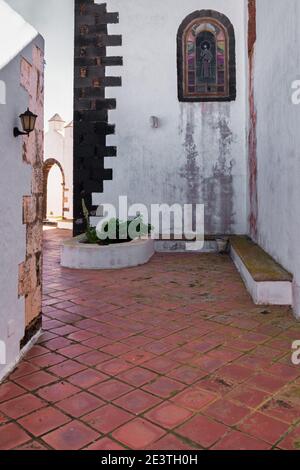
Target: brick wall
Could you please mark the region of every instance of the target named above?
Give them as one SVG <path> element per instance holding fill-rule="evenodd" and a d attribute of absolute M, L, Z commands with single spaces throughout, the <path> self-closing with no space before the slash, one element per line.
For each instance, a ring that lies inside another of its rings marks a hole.
<path fill-rule="evenodd" d="M 106 136 L 115 132 L 115 126 L 108 122 L 108 111 L 116 108 L 116 99 L 105 99 L 105 87 L 121 86 L 121 77 L 112 77 L 106 76 L 106 66 L 122 65 L 122 57 L 107 56 L 107 46 L 120 46 L 122 42 L 121 35 L 108 35 L 108 23 L 119 23 L 118 13 L 107 13 L 106 4 L 94 4 L 94 0 L 75 0 L 75 49 L 74 92 L 74 235 L 82 233 L 84 229 L 84 225 L 81 200 L 83 195 L 92 216 L 96 208 L 92 206 L 92 193 L 103 193 L 103 183 L 113 179 L 112 169 L 104 169 L 104 157 L 117 155 L 117 147 L 106 147 Z"/>

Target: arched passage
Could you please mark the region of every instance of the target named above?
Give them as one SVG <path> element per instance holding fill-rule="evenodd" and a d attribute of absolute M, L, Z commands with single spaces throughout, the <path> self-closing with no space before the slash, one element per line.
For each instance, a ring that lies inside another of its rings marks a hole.
<path fill-rule="evenodd" d="M 46 220 L 48 211 L 47 209 L 48 199 L 48 184 L 50 172 L 57 166 L 60 171 L 61 177 L 58 183 L 61 187 L 61 194 L 60 198 L 61 202 L 59 205 L 60 206 L 58 216 L 64 218 L 65 217 L 64 210 L 65 192 L 65 188 L 66 184 L 64 171 L 60 163 L 55 159 L 50 158 L 44 162 L 43 171 L 43 196 L 44 194 L 43 201 L 43 219 Z"/>

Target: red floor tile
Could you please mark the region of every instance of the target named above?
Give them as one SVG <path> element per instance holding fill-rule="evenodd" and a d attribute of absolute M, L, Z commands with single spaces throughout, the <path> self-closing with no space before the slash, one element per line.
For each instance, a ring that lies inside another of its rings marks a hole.
<path fill-rule="evenodd" d="M 86 331 L 79 330 L 75 332 L 68 335 L 68 339 L 69 339 L 73 341 L 77 341 L 82 343 L 82 342 L 92 338 L 96 336 L 96 334 L 95 333 Z"/>
<path fill-rule="evenodd" d="M 194 352 L 191 352 L 186 350 L 182 347 L 178 348 L 165 355 L 165 357 L 169 358 L 172 360 L 174 360 L 180 364 L 188 364 L 190 359 L 194 357 Z"/>
<path fill-rule="evenodd" d="M 60 355 L 53 352 L 37 357 L 31 360 L 31 363 L 41 368 L 47 368 L 58 364 L 66 360 L 66 358 L 65 357 Z"/>
<path fill-rule="evenodd" d="M 2 403 L 10 400 L 26 393 L 26 390 L 12 382 L 7 382 L 0 385 L 0 403 Z"/>
<path fill-rule="evenodd" d="M 94 441 L 99 438 L 99 434 L 88 427 L 82 423 L 78 421 L 72 421 L 64 426 L 50 433 L 43 437 L 43 440 L 51 447 L 56 450 L 78 450 L 82 449 Z"/>
<path fill-rule="evenodd" d="M 207 375 L 207 372 L 203 371 L 197 367 L 192 367 L 187 365 L 183 365 L 180 367 L 172 371 L 168 374 L 169 377 L 179 381 L 182 382 L 187 385 L 191 385 Z"/>
<path fill-rule="evenodd" d="M 287 423 L 291 424 L 295 423 L 300 420 L 300 403 L 297 405 L 293 403 L 281 398 L 280 396 L 276 396 L 261 406 L 260 411 L 267 415 L 278 419 Z"/>
<path fill-rule="evenodd" d="M 104 346 L 112 343 L 112 341 L 105 338 L 101 336 L 96 336 L 84 341 L 83 344 L 91 348 L 97 349 L 101 349 Z M 95 335 L 95 333 L 90 332 L 86 332 L 86 333 Z M 81 331 L 85 332 L 84 330 Z"/>
<path fill-rule="evenodd" d="M 145 449 L 156 441 L 160 439 L 165 433 L 162 429 L 154 425 L 147 421 L 140 419 L 136 419 L 126 424 L 113 433 L 113 437 L 118 441 L 122 443 L 128 447 L 136 450 L 140 449 L 141 450 Z"/>
<path fill-rule="evenodd" d="M 85 448 L 85 450 L 92 451 L 108 450 L 113 451 L 124 450 L 124 447 L 123 447 L 109 438 L 103 438 L 96 442 Z"/>
<path fill-rule="evenodd" d="M 188 445 L 188 444 L 184 442 L 180 439 L 170 434 L 169 434 L 150 446 L 147 450 L 161 450 L 170 451 L 175 450 L 173 451 L 188 450 L 194 450 L 198 447 L 196 446 Z"/>
<path fill-rule="evenodd" d="M 157 376 L 158 375 L 148 370 L 140 368 L 141 367 L 136 367 L 119 374 L 118 378 L 123 381 L 128 383 L 133 386 L 138 387 L 140 387 L 154 380 Z"/>
<path fill-rule="evenodd" d="M 11 450 L 17 448 L 31 439 L 29 435 L 24 431 L 20 427 L 13 423 L 7 424 L 0 427 L 0 450 Z"/>
<path fill-rule="evenodd" d="M 269 443 L 273 445 L 288 431 L 289 425 L 270 417 L 264 415 L 260 413 L 255 413 L 247 418 L 239 427 L 240 430 L 257 438 Z"/>
<path fill-rule="evenodd" d="M 219 395 L 224 396 L 226 395 L 235 388 L 236 384 L 228 379 L 223 378 L 216 376 L 210 376 L 208 377 L 203 379 L 199 381 L 196 385 L 198 385 L 201 389 L 209 391 Z"/>
<path fill-rule="evenodd" d="M 208 373 L 212 373 L 216 371 L 222 367 L 226 362 L 224 359 L 215 356 L 209 353 L 206 355 L 204 355 L 200 357 L 196 357 L 194 358 L 190 361 L 192 365 L 192 366 L 196 367 L 205 372 L 206 372 L 206 376 Z"/>
<path fill-rule="evenodd" d="M 259 389 L 270 393 L 274 393 L 276 392 L 286 385 L 286 381 L 283 379 L 266 374 L 257 374 L 247 381 L 247 384 L 249 384 Z"/>
<path fill-rule="evenodd" d="M 48 447 L 74 449 L 89 448 L 94 450 L 132 448 L 167 450 L 212 448 L 242 449 L 289 448 L 300 448 L 299 428 L 292 429 L 300 421 L 299 368 L 291 365 L 290 357 L 291 343 L 300 330 L 287 307 L 261 307 L 253 304 L 230 258 L 213 254 L 201 255 L 170 253 L 156 254 L 146 266 L 109 272 L 66 270 L 59 266 L 60 241 L 71 236 L 68 231 L 45 231 L 44 279 L 44 333 L 10 378 L 32 390 L 41 386 L 31 395 L 16 383 L 8 382 L 0 386 L 0 434 L 12 419 L 18 419 L 30 435 L 16 433 L 16 442 L 7 445 L 30 450 L 44 449 Z M 65 422 L 71 416 L 80 417 L 80 421 Z M 136 413 L 143 413 L 143 419 L 136 419 Z M 58 405 L 66 408 L 64 413 L 58 410 Z M 248 407 L 253 415 L 247 417 Z M 92 423 L 82 424 L 88 418 Z M 48 384 L 47 380 L 58 380 Z"/>
<path fill-rule="evenodd" d="M 43 371 L 38 371 L 24 377 L 19 378 L 14 380 L 19 385 L 30 391 L 36 390 L 44 386 L 54 382 L 57 381 L 57 378 Z"/>
<path fill-rule="evenodd" d="M 10 376 L 10 379 L 13 380 L 30 374 L 39 370 L 39 367 L 37 367 L 32 363 L 33 361 L 33 359 L 30 363 L 28 362 L 21 362 Z"/>
<path fill-rule="evenodd" d="M 76 360 L 81 363 L 88 366 L 95 366 L 101 363 L 110 359 L 110 356 L 99 351 L 91 351 L 77 357 Z"/>
<path fill-rule="evenodd" d="M 227 397 L 233 400 L 251 408 L 256 408 L 264 402 L 266 402 L 271 395 L 266 392 L 256 389 L 249 387 L 245 384 L 235 388 Z"/>
<path fill-rule="evenodd" d="M 282 439 L 280 443 L 276 446 L 283 450 L 300 450 L 300 427 L 298 424 L 298 427 L 297 427 L 287 434 L 284 439 Z"/>
<path fill-rule="evenodd" d="M 169 345 L 166 343 L 162 341 L 153 341 L 155 342 L 148 343 L 148 344 L 144 346 L 144 348 L 146 351 L 156 355 L 161 355 L 175 348 L 174 347 L 173 345 Z"/>
<path fill-rule="evenodd" d="M 82 388 L 87 389 L 99 383 L 106 381 L 109 377 L 96 370 L 92 369 L 87 369 L 75 374 L 70 377 L 68 377 L 68 381 L 74 385 Z"/>
<path fill-rule="evenodd" d="M 144 391 L 140 390 L 135 390 L 123 396 L 114 402 L 117 405 L 136 415 L 143 413 L 157 404 L 161 401 L 159 398 L 152 395 Z"/>
<path fill-rule="evenodd" d="M 65 415 L 57 409 L 51 407 L 47 407 L 37 411 L 19 420 L 20 424 L 33 435 L 37 437 L 47 433 L 65 424 L 70 421 L 70 418 Z"/>
<path fill-rule="evenodd" d="M 176 368 L 179 364 L 169 359 L 161 357 L 160 357 L 153 359 L 144 363 L 143 366 L 144 367 L 160 374 L 165 374 Z"/>
<path fill-rule="evenodd" d="M 57 351 L 60 349 L 65 348 L 71 345 L 72 343 L 71 341 L 65 338 L 61 337 L 58 337 L 46 342 L 44 345 L 49 349 L 52 351 Z"/>
<path fill-rule="evenodd" d="M 254 438 L 248 435 L 235 431 L 233 431 L 225 437 L 218 442 L 213 448 L 213 450 L 217 450 L 228 451 L 232 450 L 241 451 L 247 451 L 268 450 L 270 449 L 270 445 L 264 442 Z"/>
<path fill-rule="evenodd" d="M 61 336 L 71 335 L 69 334 L 73 333 L 78 332 L 77 328 L 74 327 L 70 325 L 65 325 L 67 326 L 62 326 L 58 328 L 53 329 L 50 331 L 56 335 Z M 62 315 L 61 315 L 62 317 L 64 316 Z M 60 318 L 61 320 L 63 319 L 61 318 Z M 73 320 L 74 322 L 74 319 Z"/>
<path fill-rule="evenodd" d="M 169 378 L 165 377 L 160 377 L 152 382 L 144 386 L 143 389 L 153 394 L 165 399 L 173 397 L 177 394 L 183 389 L 185 388 L 185 385 L 179 382 Z"/>
<path fill-rule="evenodd" d="M 75 358 L 83 354 L 88 353 L 92 350 L 86 346 L 79 344 L 74 344 L 58 350 L 58 354 L 65 356 L 71 359 L 74 358 Z"/>
<path fill-rule="evenodd" d="M 21 446 L 19 446 L 17 450 L 26 451 L 46 451 L 48 450 L 46 446 L 35 440 L 36 441 L 31 441 Z"/>
<path fill-rule="evenodd" d="M 114 379 L 110 379 L 109 381 L 102 383 L 90 388 L 90 392 L 94 394 L 107 401 L 112 401 L 125 394 L 132 390 L 132 387 Z"/>
<path fill-rule="evenodd" d="M 119 342 L 105 346 L 102 347 L 101 350 L 103 352 L 110 355 L 115 356 L 119 356 L 127 353 L 133 348 L 123 343 L 117 343 Z"/>
<path fill-rule="evenodd" d="M 94 410 L 103 406 L 104 402 L 100 399 L 90 394 L 85 392 L 81 392 L 81 393 L 74 395 L 59 402 L 55 405 L 67 414 L 75 418 L 78 418 Z"/>
<path fill-rule="evenodd" d="M 178 405 L 193 411 L 198 412 L 210 403 L 217 400 L 217 396 L 216 395 L 207 391 L 198 388 L 194 386 L 182 392 L 171 399 L 174 403 Z"/>
<path fill-rule="evenodd" d="M 227 427 L 220 423 L 218 423 L 204 416 L 197 416 L 176 430 L 176 433 L 190 440 L 204 448 L 209 448 L 217 442 L 231 429 Z"/>
<path fill-rule="evenodd" d="M 228 378 L 228 379 L 238 383 L 241 383 L 245 381 L 250 377 L 253 375 L 253 370 L 239 365 L 237 364 L 229 364 L 219 369 L 217 375 L 220 377 Z"/>
<path fill-rule="evenodd" d="M 83 365 L 71 360 L 67 360 L 57 365 L 55 365 L 49 368 L 48 371 L 60 378 L 66 378 L 77 373 L 82 371 L 86 369 L 86 366 Z"/>
<path fill-rule="evenodd" d="M 97 366 L 97 369 L 104 373 L 108 375 L 113 376 L 117 375 L 133 367 L 132 366 L 132 365 L 125 361 L 119 358 L 115 358 L 115 359 L 110 360 Z"/>
<path fill-rule="evenodd" d="M 9 420 L 9 418 L 4 416 L 4 414 L 0 412 L 0 426 L 8 422 Z"/>
<path fill-rule="evenodd" d="M 4 403 L 0 404 L 0 411 L 11 418 L 17 419 L 28 414 L 45 406 L 45 402 L 35 396 L 30 394 L 26 394 L 13 399 Z"/>
<path fill-rule="evenodd" d="M 215 402 L 206 408 L 203 412 L 207 415 L 229 426 L 233 426 L 239 423 L 245 417 L 250 414 L 250 409 L 244 406 L 238 405 L 228 400 L 222 399 L 216 402 Z"/>
<path fill-rule="evenodd" d="M 192 416 L 192 412 L 185 409 L 177 406 L 169 402 L 164 402 L 164 403 L 156 407 L 146 414 L 145 417 L 149 420 L 160 426 L 168 429 L 172 429 L 178 426 L 186 421 Z"/>
<path fill-rule="evenodd" d="M 31 349 L 26 355 L 25 359 L 28 361 L 33 358 L 36 357 L 40 356 L 49 352 L 47 349 L 42 346 L 38 345 L 34 345 Z"/>
<path fill-rule="evenodd" d="M 297 366 L 289 366 L 284 364 L 277 363 L 273 365 L 268 369 L 268 373 L 275 376 L 279 377 L 280 379 L 284 379 L 288 381 L 291 381 L 295 379 L 300 376 L 300 368 Z"/>
<path fill-rule="evenodd" d="M 96 430 L 104 434 L 110 433 L 124 424 L 128 422 L 134 418 L 134 416 L 126 411 L 120 409 L 113 405 L 107 405 L 83 417 L 83 421 Z"/>
<path fill-rule="evenodd" d="M 76 387 L 69 383 L 64 381 L 57 383 L 46 387 L 38 391 L 38 395 L 42 398 L 43 398 L 49 402 L 53 402 L 54 403 L 62 400 L 71 396 L 75 394 L 79 391 L 78 387 Z"/>
<path fill-rule="evenodd" d="M 138 351 L 132 351 L 122 355 L 122 358 L 126 361 L 136 366 L 140 365 L 145 363 L 154 357 L 156 356 L 150 352 L 141 350 L 136 350 Z"/>

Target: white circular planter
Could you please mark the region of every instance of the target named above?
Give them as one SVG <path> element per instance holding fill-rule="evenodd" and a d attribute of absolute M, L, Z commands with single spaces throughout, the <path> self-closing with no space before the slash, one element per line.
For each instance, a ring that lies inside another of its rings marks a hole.
<path fill-rule="evenodd" d="M 150 239 L 140 239 L 129 242 L 105 246 L 83 243 L 84 235 L 64 241 L 61 248 L 61 266 L 74 269 L 89 269 L 93 270 L 102 269 L 118 269 L 132 267 L 145 264 L 151 259 L 155 252 L 154 244 L 154 240 Z"/>

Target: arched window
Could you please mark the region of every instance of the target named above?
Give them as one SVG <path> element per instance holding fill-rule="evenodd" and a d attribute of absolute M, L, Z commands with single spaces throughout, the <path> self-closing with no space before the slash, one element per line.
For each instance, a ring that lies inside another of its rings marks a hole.
<path fill-rule="evenodd" d="M 184 20 L 179 29 L 177 38 L 178 54 L 178 95 L 180 101 L 230 101 L 235 100 L 236 96 L 235 40 L 234 29 L 231 23 L 227 17 L 219 13 L 212 10 L 203 10 L 192 13 Z"/>

